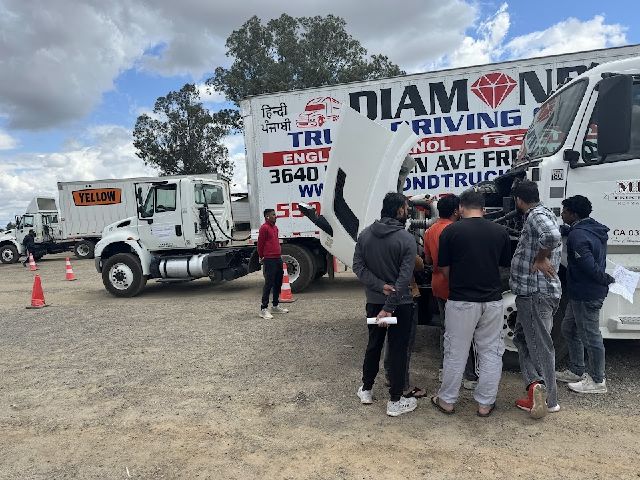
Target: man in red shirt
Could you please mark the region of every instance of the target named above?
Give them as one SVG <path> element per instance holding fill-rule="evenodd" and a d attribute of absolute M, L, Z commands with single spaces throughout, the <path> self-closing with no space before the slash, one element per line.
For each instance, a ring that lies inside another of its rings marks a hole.
<path fill-rule="evenodd" d="M 260 317 L 267 319 L 273 318 L 272 314 L 281 314 L 288 313 L 288 309 L 279 306 L 279 299 L 283 277 L 283 262 L 281 256 L 281 248 L 279 240 L 279 233 L 276 225 L 276 217 L 275 210 L 271 209 L 265 209 L 264 212 L 265 223 L 259 229 L 257 249 L 260 261 L 263 265 L 263 272 L 265 280 L 262 297 Z M 273 292 L 273 306 L 270 312 L 268 307 L 270 293 Z"/>
<path fill-rule="evenodd" d="M 437 265 L 439 242 L 440 236 L 442 232 L 446 227 L 459 219 L 459 198 L 455 195 L 448 195 L 441 198 L 437 204 L 439 219 L 425 232 L 424 239 L 425 263 L 433 265 L 432 280 L 432 293 L 438 305 L 441 318 L 441 333 L 440 338 L 441 366 L 442 368 L 445 304 L 449 294 L 449 287 L 448 280 Z M 466 389 L 474 389 L 477 382 L 477 376 L 475 372 L 475 357 L 472 346 L 464 375 L 463 386 Z"/>

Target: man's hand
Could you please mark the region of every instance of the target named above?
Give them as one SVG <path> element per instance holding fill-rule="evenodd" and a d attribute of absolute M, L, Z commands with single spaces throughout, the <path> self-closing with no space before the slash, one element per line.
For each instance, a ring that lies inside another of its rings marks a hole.
<path fill-rule="evenodd" d="M 262 257 L 259 258 L 259 263 L 262 264 L 264 263 L 264 258 Z"/>
<path fill-rule="evenodd" d="M 384 310 L 381 310 L 377 316 L 378 326 L 381 327 L 386 327 L 389 325 L 383 320 L 386 318 L 391 317 L 394 315 L 390 312 L 388 312 Z"/>
<path fill-rule="evenodd" d="M 395 288 L 393 285 L 385 284 L 383 288 L 383 293 L 388 296 L 389 295 L 393 293 L 395 293 Z"/>
<path fill-rule="evenodd" d="M 547 278 L 553 278 L 557 277 L 557 273 L 556 273 L 555 269 L 548 258 L 543 258 L 542 260 L 536 259 L 532 265 L 531 269 L 532 273 L 539 272 L 543 273 Z"/>

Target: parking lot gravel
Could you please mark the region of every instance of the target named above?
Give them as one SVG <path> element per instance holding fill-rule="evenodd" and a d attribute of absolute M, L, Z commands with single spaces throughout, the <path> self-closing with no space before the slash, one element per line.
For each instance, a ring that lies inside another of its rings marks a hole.
<path fill-rule="evenodd" d="M 27 311 L 34 275 L 18 264 L 0 266 L 0 479 L 79 479 L 176 478 L 247 479 L 548 478 L 640 478 L 640 341 L 606 342 L 609 395 L 582 397 L 560 386 L 561 412 L 535 422 L 512 404 L 524 390 L 518 373 L 504 372 L 495 413 L 487 419 L 477 418 L 471 393 L 463 390 L 456 415 L 444 416 L 423 399 L 414 413 L 393 419 L 385 416 L 387 393 L 381 381 L 373 388 L 377 399 L 372 406 L 361 406 L 356 396 L 366 339 L 363 291 L 352 273 L 339 273 L 335 280 L 323 279 L 295 298 L 290 313 L 266 320 L 257 317 L 262 278 L 259 273 L 216 286 L 205 280 L 167 286 L 151 282 L 139 297 L 121 300 L 106 293 L 92 261 L 72 261 L 78 281 L 66 282 L 64 256 L 45 257 L 38 265 L 48 308 Z M 438 387 L 438 330 L 420 325 L 411 368 L 415 383 L 433 393 Z"/>

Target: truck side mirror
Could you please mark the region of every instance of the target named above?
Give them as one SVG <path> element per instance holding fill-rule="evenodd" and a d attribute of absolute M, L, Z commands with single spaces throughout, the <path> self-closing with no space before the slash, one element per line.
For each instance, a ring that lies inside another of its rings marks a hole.
<path fill-rule="evenodd" d="M 596 107 L 597 123 L 598 153 L 601 159 L 611 154 L 620 154 L 628 152 L 630 145 L 632 102 L 632 85 L 633 81 L 631 75 L 613 75 L 602 79 L 598 85 L 599 95 Z"/>
<path fill-rule="evenodd" d="M 140 187 L 138 187 L 136 191 L 136 198 L 139 206 L 139 210 L 142 205 L 143 202 L 142 197 L 142 188 Z"/>
<path fill-rule="evenodd" d="M 580 153 L 574 150 L 568 149 L 563 152 L 564 161 L 567 161 L 572 169 L 577 167 L 579 162 L 580 157 Z"/>

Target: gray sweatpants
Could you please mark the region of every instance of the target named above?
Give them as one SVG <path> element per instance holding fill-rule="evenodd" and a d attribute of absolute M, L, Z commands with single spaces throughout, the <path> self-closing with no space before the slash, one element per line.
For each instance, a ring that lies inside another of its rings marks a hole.
<path fill-rule="evenodd" d="M 555 352 L 551 334 L 553 323 L 553 317 L 558 308 L 559 299 L 551 296 L 539 293 L 526 296 L 518 295 L 516 298 L 517 318 L 514 330 L 514 343 L 518 349 L 519 361 L 524 382 L 527 387 L 534 382 L 541 382 L 545 384 L 547 391 L 547 405 L 552 408 L 558 404 L 555 368 Z"/>
<path fill-rule="evenodd" d="M 437 396 L 444 402 L 453 404 L 457 401 L 464 371 L 472 340 L 476 342 L 478 367 L 478 384 L 474 392 L 474 398 L 481 406 L 489 406 L 495 403 L 502 370 L 502 356 L 504 352 L 503 321 L 503 305 L 502 300 L 490 302 L 470 302 L 449 300 L 446 304 L 446 314 L 444 345 L 444 356 L 442 384 Z"/>

